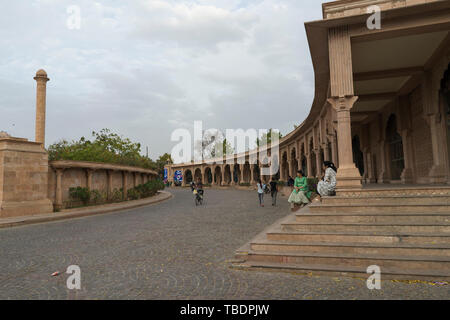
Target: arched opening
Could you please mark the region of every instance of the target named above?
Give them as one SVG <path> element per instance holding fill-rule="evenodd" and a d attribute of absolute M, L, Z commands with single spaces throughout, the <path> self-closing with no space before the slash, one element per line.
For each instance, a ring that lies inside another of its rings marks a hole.
<path fill-rule="evenodd" d="M 257 165 L 254 165 L 253 172 L 254 180 L 253 182 L 259 181 L 257 180 L 260 179 L 260 169 L 258 164 L 256 164 Z"/>
<path fill-rule="evenodd" d="M 312 177 L 316 177 L 317 176 L 316 159 L 316 155 L 314 151 L 313 139 L 311 138 L 309 145 L 310 154 L 310 158 L 311 160 L 309 164 L 309 165 L 311 168 L 311 175 Z"/>
<path fill-rule="evenodd" d="M 195 182 L 202 181 L 202 173 L 200 168 L 197 168 L 195 171 L 194 176 Z"/>
<path fill-rule="evenodd" d="M 360 146 L 360 140 L 358 135 L 355 135 L 352 140 L 353 160 L 355 164 L 355 165 L 358 169 L 361 176 L 363 176 L 364 172 L 364 156 Z"/>
<path fill-rule="evenodd" d="M 251 172 L 250 165 L 247 161 L 244 165 L 243 170 L 244 181 L 241 182 L 243 183 L 251 183 Z"/>
<path fill-rule="evenodd" d="M 230 165 L 226 165 L 224 170 L 225 170 L 224 174 L 225 182 L 228 186 L 230 184 L 232 180 L 231 173 Z"/>
<path fill-rule="evenodd" d="M 239 164 L 235 164 L 234 167 L 234 171 L 233 180 L 235 184 L 239 183 L 241 175 L 240 172 L 240 168 Z"/>
<path fill-rule="evenodd" d="M 301 151 L 301 169 L 303 172 L 303 173 L 307 175 L 307 160 L 305 154 L 305 146 L 306 145 L 302 144 Z"/>
<path fill-rule="evenodd" d="M 272 178 L 279 180 L 280 178 L 280 172 L 279 159 L 275 153 L 272 157 L 271 164 L 271 170 Z"/>
<path fill-rule="evenodd" d="M 284 152 L 282 158 L 282 171 L 283 169 L 282 175 L 283 179 L 287 181 L 289 176 L 289 168 L 287 158 L 287 152 Z"/>
<path fill-rule="evenodd" d="M 193 180 L 193 178 L 191 170 L 187 170 L 185 171 L 185 175 L 184 179 L 186 184 L 188 184 L 192 182 Z"/>
<path fill-rule="evenodd" d="M 294 177 L 296 176 L 296 172 L 298 171 L 298 162 L 296 158 L 296 150 L 294 147 L 291 152 L 291 176 Z"/>
<path fill-rule="evenodd" d="M 450 172 L 450 63 L 447 70 L 444 74 L 444 76 L 441 82 L 440 94 L 440 98 L 442 109 L 443 115 L 444 113 L 446 117 L 447 147 L 447 167 Z M 448 178 L 450 181 L 450 174 Z"/>
<path fill-rule="evenodd" d="M 391 180 L 401 180 L 401 175 L 404 169 L 404 161 L 403 146 L 402 139 L 400 135 L 397 131 L 397 122 L 396 117 L 393 113 L 389 118 L 386 129 L 386 133 L 388 148 L 387 147 L 388 158 L 390 166 L 390 170 Z"/>
<path fill-rule="evenodd" d="M 332 145 L 330 141 L 328 141 L 327 144 L 328 154 L 326 155 L 328 160 L 331 161 L 333 161 L 332 150 Z"/>
<path fill-rule="evenodd" d="M 209 167 L 208 166 L 205 170 L 206 180 L 207 184 L 212 184 L 213 180 L 212 171 L 211 173 L 211 168 Z"/>
<path fill-rule="evenodd" d="M 220 185 L 221 185 L 222 181 L 221 169 L 218 165 L 215 169 L 214 174 L 214 180 L 215 184 Z"/>

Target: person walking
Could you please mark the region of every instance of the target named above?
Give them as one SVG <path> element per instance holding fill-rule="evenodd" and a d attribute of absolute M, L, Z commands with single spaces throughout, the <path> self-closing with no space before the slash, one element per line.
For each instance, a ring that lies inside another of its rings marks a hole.
<path fill-rule="evenodd" d="M 276 178 L 274 177 L 273 177 L 270 183 L 270 187 L 272 202 L 272 206 L 276 206 L 276 202 L 278 190 L 278 182 Z"/>
<path fill-rule="evenodd" d="M 257 181 L 257 189 L 259 201 L 260 206 L 263 207 L 264 207 L 264 192 L 265 186 L 259 178 Z"/>

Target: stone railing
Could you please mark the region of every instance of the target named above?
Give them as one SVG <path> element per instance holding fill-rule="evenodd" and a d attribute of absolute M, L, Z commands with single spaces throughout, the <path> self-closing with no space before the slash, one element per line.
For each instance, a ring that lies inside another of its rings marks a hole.
<path fill-rule="evenodd" d="M 107 200 L 111 200 L 114 189 L 124 189 L 123 195 L 124 201 L 126 196 L 126 190 L 153 179 L 158 176 L 157 172 L 147 169 L 122 165 L 80 161 L 58 160 L 59 161 L 49 161 L 48 186 L 48 193 L 49 199 L 53 202 L 55 210 L 65 208 L 70 198 L 69 189 L 73 187 L 84 187 L 90 190 L 97 190 L 102 193 L 105 193 Z"/>

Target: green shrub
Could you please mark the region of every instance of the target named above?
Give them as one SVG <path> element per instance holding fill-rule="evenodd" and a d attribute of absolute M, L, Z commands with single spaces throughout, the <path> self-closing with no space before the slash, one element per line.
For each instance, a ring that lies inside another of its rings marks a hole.
<path fill-rule="evenodd" d="M 159 190 L 163 190 L 165 187 L 163 180 L 157 179 L 156 180 L 152 180 L 128 190 L 127 194 L 129 199 L 134 200 L 136 200 L 142 198 L 146 198 L 155 195 Z"/>
<path fill-rule="evenodd" d="M 111 195 L 111 201 L 114 202 L 118 202 L 123 201 L 123 193 L 122 189 L 114 189 Z"/>
<path fill-rule="evenodd" d="M 280 186 L 285 186 L 286 184 L 286 182 L 281 180 L 280 180 L 276 183 Z"/>
<path fill-rule="evenodd" d="M 130 189 L 127 191 L 127 195 L 128 199 L 132 200 L 136 200 L 140 198 L 140 193 L 137 188 L 138 187 Z"/>
<path fill-rule="evenodd" d="M 249 183 L 239 183 L 240 186 L 251 186 L 251 184 Z"/>
<path fill-rule="evenodd" d="M 69 189 L 69 195 L 71 199 L 72 200 L 76 201 L 80 201 L 85 205 L 87 205 L 89 203 L 91 194 L 88 188 L 79 187 L 73 188 L 73 187 Z"/>
<path fill-rule="evenodd" d="M 98 190 L 91 190 L 90 193 L 90 202 L 93 204 L 101 204 L 106 202 L 106 195 L 102 193 Z"/>

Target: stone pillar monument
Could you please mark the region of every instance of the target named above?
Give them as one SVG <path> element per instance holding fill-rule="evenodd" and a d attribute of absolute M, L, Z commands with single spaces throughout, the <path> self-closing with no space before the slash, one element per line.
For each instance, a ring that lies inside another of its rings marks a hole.
<path fill-rule="evenodd" d="M 42 144 L 43 148 L 45 145 L 45 128 L 46 106 L 46 83 L 50 80 L 47 76 L 47 73 L 42 69 L 38 70 L 34 79 L 37 83 L 36 100 L 36 114 L 35 137 L 35 141 Z"/>

